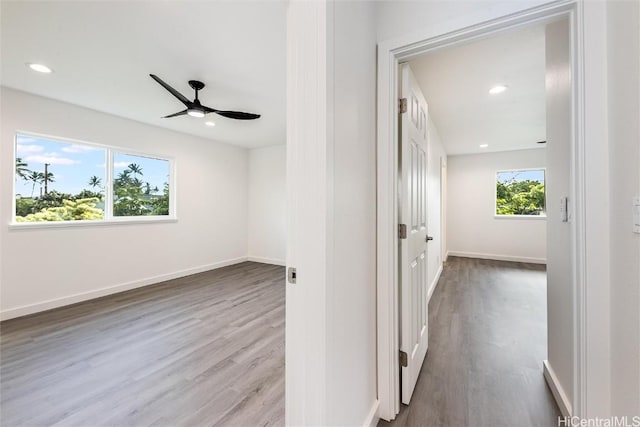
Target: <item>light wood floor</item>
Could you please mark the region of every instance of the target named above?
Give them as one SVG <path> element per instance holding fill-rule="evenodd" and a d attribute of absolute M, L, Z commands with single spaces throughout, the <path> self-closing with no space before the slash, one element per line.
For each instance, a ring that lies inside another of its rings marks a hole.
<path fill-rule="evenodd" d="M 393 423 L 380 422 L 378 426 L 415 427 L 423 426 L 480 427 L 517 426 L 557 426 L 559 411 L 543 379 L 542 362 L 546 357 L 546 274 L 543 266 L 528 264 L 450 257 L 429 305 L 429 347 L 424 364 L 409 407 L 402 405 L 401 412 Z"/>
<path fill-rule="evenodd" d="M 72 425 L 77 426 L 197 426 L 202 425 L 267 426 L 284 424 L 284 267 L 247 262 L 23 318 L 6 321 L 0 325 L 0 395 L 1 425 L 6 426 Z"/>

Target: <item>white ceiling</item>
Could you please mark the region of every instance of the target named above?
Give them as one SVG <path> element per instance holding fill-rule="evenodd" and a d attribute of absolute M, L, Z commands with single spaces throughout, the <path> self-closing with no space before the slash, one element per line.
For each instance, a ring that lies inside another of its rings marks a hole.
<path fill-rule="evenodd" d="M 545 147 L 535 142 L 546 140 L 545 99 L 545 42 L 544 25 L 516 31 L 457 47 L 441 49 L 409 63 L 427 100 L 430 114 L 439 132 L 446 152 L 451 155 Z M 498 84 L 506 84 L 510 89 L 494 96 L 488 93 L 489 89 Z M 488 144 L 488 148 L 480 148 L 479 144 Z"/>
<path fill-rule="evenodd" d="M 98 2 L 86 1 L 1 2 L 1 84 L 13 88 L 185 133 L 245 147 L 285 144 L 286 3 L 282 1 L 224 1 L 190 2 L 154 1 Z M 202 80 L 207 86 L 200 92 L 200 102 L 212 108 L 253 112 L 263 115 L 256 121 L 237 121 L 210 114 L 203 118 L 184 116 L 166 119 L 160 117 L 185 109 L 181 103 L 148 76 L 156 74 L 191 100 L 194 92 L 188 85 L 188 79 Z M 47 75 L 30 71 L 24 63 L 44 63 L 55 71 Z M 204 126 L 206 120 L 215 121 L 216 127 Z"/>

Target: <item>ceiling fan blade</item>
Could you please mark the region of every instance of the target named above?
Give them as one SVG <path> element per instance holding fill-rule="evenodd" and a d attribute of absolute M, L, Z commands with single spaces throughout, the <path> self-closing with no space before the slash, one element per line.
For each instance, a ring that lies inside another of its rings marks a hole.
<path fill-rule="evenodd" d="M 163 118 L 169 118 L 178 116 L 182 115 L 186 115 L 188 111 L 186 108 L 185 110 L 172 114 L 162 117 Z"/>
<path fill-rule="evenodd" d="M 215 110 L 206 112 L 213 112 L 224 117 L 239 120 L 252 120 L 257 119 L 261 117 L 261 115 L 257 114 L 243 112 L 233 111 L 224 111 Z"/>
<path fill-rule="evenodd" d="M 162 86 L 179 100 L 186 106 L 187 106 L 188 108 L 191 103 L 192 102 L 183 95 L 169 85 L 157 76 L 153 74 L 150 74 L 150 78 L 151 77 Z"/>

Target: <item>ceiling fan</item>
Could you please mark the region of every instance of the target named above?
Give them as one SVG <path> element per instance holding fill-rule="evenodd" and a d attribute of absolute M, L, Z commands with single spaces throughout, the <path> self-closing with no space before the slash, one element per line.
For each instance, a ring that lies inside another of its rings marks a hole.
<path fill-rule="evenodd" d="M 209 113 L 215 113 L 224 117 L 240 120 L 251 120 L 260 118 L 261 116 L 257 114 L 236 111 L 218 110 L 202 105 L 198 98 L 198 91 L 204 88 L 205 84 L 199 81 L 191 80 L 188 82 L 191 88 L 195 89 L 195 98 L 192 102 L 153 73 L 149 75 L 151 77 L 179 100 L 186 106 L 185 110 L 162 117 L 165 118 L 169 118 L 187 114 L 194 117 L 203 117 Z"/>

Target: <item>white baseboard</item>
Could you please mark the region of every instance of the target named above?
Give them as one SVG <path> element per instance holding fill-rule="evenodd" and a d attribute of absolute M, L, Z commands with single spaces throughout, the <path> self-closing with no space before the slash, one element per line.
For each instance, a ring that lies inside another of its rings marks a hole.
<path fill-rule="evenodd" d="M 4 310 L 0 312 L 0 320 L 6 320 L 40 312 L 88 300 L 154 284 L 165 281 L 219 268 L 247 261 L 247 257 L 241 257 L 233 259 L 227 260 L 170 273 L 146 278 L 94 290 L 32 304 L 17 307 Z"/>
<path fill-rule="evenodd" d="M 286 264 L 285 260 L 262 257 L 249 255 L 247 258 L 248 261 L 256 262 L 275 265 L 283 266 L 287 265 Z"/>
<path fill-rule="evenodd" d="M 379 400 L 376 399 L 373 404 L 371 409 L 368 415 L 363 424 L 363 427 L 376 427 L 378 423 L 379 419 L 378 415 L 377 414 L 379 406 Z"/>
<path fill-rule="evenodd" d="M 506 261 L 519 262 L 541 264 L 546 264 L 546 259 L 542 258 L 524 257 L 505 255 L 491 254 L 487 254 L 470 252 L 452 251 L 447 251 L 447 257 L 452 256 L 470 258 L 486 259 L 495 260 Z"/>
<path fill-rule="evenodd" d="M 563 416 L 570 417 L 572 416 L 572 406 L 555 374 L 548 361 L 549 360 L 543 360 L 543 371 L 544 377 Z"/>
<path fill-rule="evenodd" d="M 430 284 L 428 292 L 427 305 L 430 300 L 433 293 L 439 281 L 441 274 L 443 270 L 443 266 L 441 263 L 440 265 L 432 283 Z"/>

